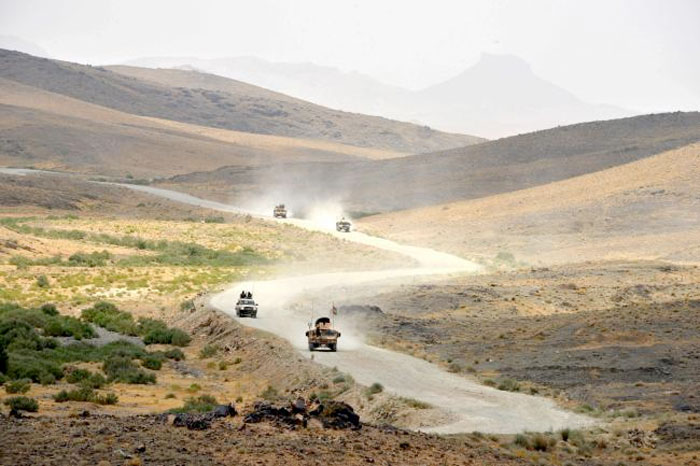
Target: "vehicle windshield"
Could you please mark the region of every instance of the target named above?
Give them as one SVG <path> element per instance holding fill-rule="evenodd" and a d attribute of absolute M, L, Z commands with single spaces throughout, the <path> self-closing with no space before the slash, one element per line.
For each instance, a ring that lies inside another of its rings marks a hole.
<path fill-rule="evenodd" d="M 249 304 L 253 305 L 255 304 L 254 300 L 248 299 L 242 299 L 238 301 L 240 302 L 238 303 L 243 304 Z"/>

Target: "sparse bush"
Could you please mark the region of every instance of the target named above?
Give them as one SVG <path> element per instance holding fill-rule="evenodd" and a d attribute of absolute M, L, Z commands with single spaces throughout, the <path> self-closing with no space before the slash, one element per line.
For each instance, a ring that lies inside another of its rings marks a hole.
<path fill-rule="evenodd" d="M 212 411 L 219 404 L 215 397 L 206 394 L 195 397 L 191 397 L 186 399 L 182 407 L 171 409 L 170 412 L 177 413 L 204 413 Z"/>
<path fill-rule="evenodd" d="M 55 316 L 59 315 L 58 309 L 55 305 L 51 303 L 48 303 L 41 306 L 40 309 L 43 313 L 49 316 Z"/>
<path fill-rule="evenodd" d="M 165 399 L 172 399 L 176 398 L 176 395 L 173 393 L 168 393 L 167 395 L 166 393 Z"/>
<path fill-rule="evenodd" d="M 337 384 L 346 382 L 345 381 L 345 378 L 342 374 L 337 376 L 333 379 L 333 383 Z"/>
<path fill-rule="evenodd" d="M 219 370 L 226 370 L 228 368 L 228 364 L 224 361 L 221 361 L 219 364 Z"/>
<path fill-rule="evenodd" d="M 514 439 L 513 443 L 516 445 L 526 449 L 530 449 L 531 448 L 530 441 L 528 437 L 522 434 L 517 434 Z"/>
<path fill-rule="evenodd" d="M 156 370 L 160 370 L 162 367 L 162 358 L 154 355 L 149 355 L 142 358 L 142 366 L 149 369 Z"/>
<path fill-rule="evenodd" d="M 15 411 L 38 412 L 38 403 L 35 399 L 24 396 L 17 396 L 15 397 L 11 397 L 4 400 L 3 403 L 8 406 Z"/>
<path fill-rule="evenodd" d="M 415 399 L 411 398 L 401 398 L 402 401 L 408 406 L 414 409 L 428 409 L 433 408 L 431 407 L 433 406 L 428 403 Z"/>
<path fill-rule="evenodd" d="M 456 362 L 450 362 L 448 366 L 448 372 L 454 373 L 458 373 L 462 372 L 463 368 L 462 368 L 461 364 L 460 364 Z"/>
<path fill-rule="evenodd" d="M 193 299 L 186 299 L 180 303 L 180 310 L 183 311 L 187 311 L 191 310 L 195 308 L 195 304 Z"/>
<path fill-rule="evenodd" d="M 5 389 L 6 393 L 11 394 L 25 393 L 29 391 L 31 387 L 31 379 L 18 379 L 20 380 L 15 380 L 5 384 Z"/>
<path fill-rule="evenodd" d="M 55 384 L 56 382 L 56 378 L 53 374 L 47 373 L 43 373 L 39 378 L 39 383 L 44 386 L 49 385 Z"/>
<path fill-rule="evenodd" d="M 194 383 L 190 385 L 187 390 L 188 392 L 192 393 L 199 392 L 197 391 L 201 390 L 201 386 L 198 384 Z"/>
<path fill-rule="evenodd" d="M 57 379 L 62 379 L 63 373 L 60 364 L 44 356 L 39 352 L 26 349 L 13 351 L 10 355 L 7 375 L 12 379 L 31 379 L 33 382 L 40 383 L 42 379 L 50 375 Z"/>
<path fill-rule="evenodd" d="M 234 365 L 237 365 L 241 363 L 242 362 L 242 358 L 238 357 L 236 357 L 233 362 Z"/>
<path fill-rule="evenodd" d="M 571 429 L 567 428 L 560 430 L 559 433 L 561 438 L 564 442 L 568 442 L 571 433 Z"/>
<path fill-rule="evenodd" d="M 136 366 L 128 357 L 118 356 L 112 356 L 105 360 L 103 364 L 103 370 L 107 375 L 109 382 L 120 382 L 130 384 L 154 384 L 156 381 L 155 375 L 146 372 Z"/>
<path fill-rule="evenodd" d="M 536 434 L 532 440 L 532 448 L 536 451 L 540 451 L 544 452 L 548 451 L 550 447 L 554 446 L 555 440 L 542 434 Z"/>
<path fill-rule="evenodd" d="M 191 341 L 191 337 L 185 332 L 180 329 L 174 328 L 171 331 L 171 340 L 170 344 L 177 346 L 183 347 L 188 345 Z"/>
<path fill-rule="evenodd" d="M 208 216 L 204 218 L 205 223 L 225 223 L 225 218 L 222 216 Z"/>
<path fill-rule="evenodd" d="M 261 393 L 261 397 L 266 400 L 274 400 L 278 398 L 279 396 L 277 389 L 270 385 Z"/>
<path fill-rule="evenodd" d="M 112 255 L 108 251 L 104 250 L 100 252 L 82 253 L 75 253 L 69 256 L 67 264 L 68 266 L 83 267 L 100 267 L 105 266 L 107 261 L 111 259 Z"/>
<path fill-rule="evenodd" d="M 379 383 L 376 382 L 366 389 L 366 395 L 369 396 L 380 393 L 384 390 L 384 387 Z"/>
<path fill-rule="evenodd" d="M 162 353 L 168 359 L 170 359 L 178 361 L 186 359 L 184 354 L 181 350 L 177 348 L 173 348 Z"/>
<path fill-rule="evenodd" d="M 106 405 L 112 405 L 118 403 L 118 397 L 113 393 L 109 393 L 103 396 L 95 392 L 92 388 L 86 386 L 82 386 L 77 389 L 71 390 L 70 391 L 64 390 L 61 391 L 54 396 L 54 401 L 59 402 L 75 401 L 78 402 L 91 402 Z"/>
<path fill-rule="evenodd" d="M 200 359 L 206 359 L 212 357 L 216 355 L 220 349 L 220 345 L 216 345 L 206 344 L 200 351 L 199 355 Z"/>
<path fill-rule="evenodd" d="M 36 282 L 37 286 L 41 288 L 47 288 L 50 286 L 50 282 L 46 276 L 42 274 L 37 277 Z"/>
<path fill-rule="evenodd" d="M 501 380 L 497 387 L 499 390 L 516 392 L 520 390 L 520 384 L 516 381 L 512 379 L 508 378 L 506 378 Z"/>
<path fill-rule="evenodd" d="M 120 333 L 125 335 L 138 336 L 138 327 L 131 314 L 119 310 L 114 304 L 104 301 L 100 301 L 90 308 L 82 310 L 81 315 L 82 319 L 100 326 L 108 330 Z"/>

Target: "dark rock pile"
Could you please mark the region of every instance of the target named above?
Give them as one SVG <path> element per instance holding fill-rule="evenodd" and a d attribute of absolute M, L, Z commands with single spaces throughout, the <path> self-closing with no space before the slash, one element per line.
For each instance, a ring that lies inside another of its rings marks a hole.
<path fill-rule="evenodd" d="M 338 401 L 331 401 L 317 402 L 309 405 L 301 398 L 286 407 L 280 407 L 264 402 L 255 403 L 253 411 L 245 416 L 244 422 L 249 423 L 269 422 L 281 427 L 294 429 L 300 427 L 307 427 L 310 420 L 319 421 L 324 428 L 335 429 L 350 429 L 357 430 L 361 428 L 360 419 L 351 406 L 346 403 Z"/>
<path fill-rule="evenodd" d="M 198 413 L 181 413 L 168 416 L 168 420 L 176 427 L 185 427 L 191 430 L 205 430 L 211 427 L 211 422 L 216 419 L 236 416 L 237 412 L 233 404 L 227 405 L 220 405 L 209 412 L 200 414 Z"/>

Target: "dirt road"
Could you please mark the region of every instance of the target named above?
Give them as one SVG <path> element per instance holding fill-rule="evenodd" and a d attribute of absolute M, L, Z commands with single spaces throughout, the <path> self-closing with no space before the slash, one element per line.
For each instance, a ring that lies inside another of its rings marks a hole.
<path fill-rule="evenodd" d="M 325 289 L 336 286 L 351 288 L 385 281 L 404 283 L 431 276 L 480 272 L 479 265 L 455 256 L 424 248 L 408 246 L 357 232 L 340 233 L 328 228 L 328 221 L 322 222 L 297 219 L 280 220 L 309 230 L 322 231 L 343 239 L 403 254 L 413 259 L 417 266 L 409 268 L 364 272 L 323 273 L 314 275 L 235 284 L 227 290 L 211 298 L 212 305 L 235 318 L 234 307 L 241 289 L 253 290 L 260 305 L 258 319 L 240 319 L 242 324 L 265 330 L 286 338 L 306 357 L 313 355 L 315 361 L 350 374 L 359 382 L 365 384 L 380 383 L 389 391 L 398 395 L 418 399 L 443 409 L 448 415 L 449 422 L 421 429 L 438 433 L 454 433 L 478 431 L 496 433 L 514 433 L 524 431 L 541 431 L 590 425 L 593 421 L 586 417 L 559 409 L 551 400 L 527 395 L 496 390 L 464 377 L 449 373 L 421 359 L 364 344 L 362 335 L 339 315 L 336 324 L 342 334 L 338 352 L 308 352 L 304 333 L 311 317 L 308 310 L 293 305 L 302 297 L 306 300 Z M 139 185 L 122 185 L 132 189 L 188 204 L 227 212 L 244 213 L 264 217 L 261 213 L 199 198 L 179 192 Z M 317 309 L 318 316 L 327 303 Z"/>
<path fill-rule="evenodd" d="M 389 391 L 398 395 L 417 399 L 444 409 L 449 415 L 450 421 L 444 424 L 421 429 L 438 433 L 453 433 L 478 431 L 497 433 L 514 433 L 527 430 L 538 431 L 591 425 L 593 421 L 589 418 L 560 409 L 550 400 L 533 396 L 496 390 L 461 376 L 449 373 L 423 360 L 365 344 L 361 336 L 350 326 L 343 329 L 343 317 L 339 316 L 337 324 L 343 334 L 337 353 L 319 351 L 312 353 L 315 361 L 350 374 L 359 382 L 365 384 L 380 383 Z M 325 227 L 322 223 L 296 219 L 281 220 L 303 228 L 329 233 L 343 239 L 403 254 L 415 260 L 417 267 L 368 272 L 330 273 L 237 284 L 212 298 L 212 305 L 235 318 L 234 307 L 241 289 L 253 290 L 260 305 L 258 319 L 240 319 L 241 323 L 267 331 L 286 338 L 307 357 L 311 357 L 304 336 L 310 316 L 308 309 L 295 310 L 294 302 L 302 296 L 307 297 L 328 287 L 339 286 L 352 287 L 387 280 L 410 281 L 422 276 L 480 272 L 479 265 L 455 256 L 428 249 L 403 245 L 357 232 L 340 233 Z M 134 186 L 130 188 L 186 203 L 223 211 L 265 216 L 258 212 L 251 211 L 177 192 L 144 186 Z"/>

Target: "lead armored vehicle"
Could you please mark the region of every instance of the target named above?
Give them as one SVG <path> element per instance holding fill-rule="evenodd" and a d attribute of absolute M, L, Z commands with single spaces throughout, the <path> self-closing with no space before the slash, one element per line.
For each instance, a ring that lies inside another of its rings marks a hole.
<path fill-rule="evenodd" d="M 337 351 L 337 343 L 338 339 L 342 334 L 333 328 L 330 318 L 326 317 L 321 317 L 316 320 L 313 328 L 309 329 L 306 333 L 308 343 L 309 351 L 314 351 L 319 348 L 326 347 L 332 352 Z"/>

